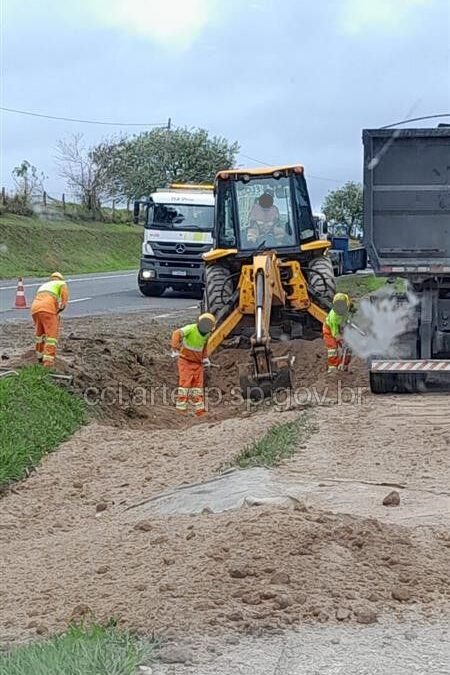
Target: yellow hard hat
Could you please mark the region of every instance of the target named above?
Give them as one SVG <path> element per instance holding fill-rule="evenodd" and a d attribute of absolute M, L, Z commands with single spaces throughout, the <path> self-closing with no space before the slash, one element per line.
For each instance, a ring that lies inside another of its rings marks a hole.
<path fill-rule="evenodd" d="M 58 272 L 53 272 L 55 273 L 52 273 L 50 278 L 53 279 L 64 280 L 64 278 L 62 274 Z"/>
<path fill-rule="evenodd" d="M 333 302 L 333 308 L 336 313 L 340 315 L 345 315 L 349 311 L 351 303 L 349 296 L 346 293 L 339 292 L 334 295 Z"/>
<path fill-rule="evenodd" d="M 206 334 L 212 332 L 214 329 L 216 324 L 216 320 L 213 314 L 209 313 L 204 313 L 200 315 L 197 321 L 197 325 L 201 333 Z"/>

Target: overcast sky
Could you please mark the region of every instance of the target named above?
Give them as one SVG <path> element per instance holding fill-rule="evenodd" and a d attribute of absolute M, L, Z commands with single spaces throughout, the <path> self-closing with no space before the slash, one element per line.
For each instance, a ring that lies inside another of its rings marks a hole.
<path fill-rule="evenodd" d="M 450 0 L 71 0 L 2 0 L 2 106 L 54 115 L 107 121 L 163 123 L 171 116 L 174 125 L 202 127 L 241 144 L 241 165 L 256 165 L 250 158 L 269 163 L 303 163 L 313 203 L 317 209 L 325 193 L 349 179 L 361 179 L 361 128 L 379 126 L 409 117 L 450 111 Z M 1 183 L 9 186 L 11 169 L 26 158 L 48 174 L 47 188 L 50 193 L 60 193 L 65 188 L 57 175 L 54 158 L 56 140 L 81 131 L 90 145 L 108 135 L 126 130 L 133 134 L 139 127 L 107 127 L 48 120 L 2 112 Z"/>

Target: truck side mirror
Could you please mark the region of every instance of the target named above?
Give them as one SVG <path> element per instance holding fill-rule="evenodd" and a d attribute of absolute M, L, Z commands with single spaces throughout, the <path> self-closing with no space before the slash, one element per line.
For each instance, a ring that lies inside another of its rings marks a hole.
<path fill-rule="evenodd" d="M 137 225 L 138 223 L 139 225 L 140 207 L 140 202 L 136 200 L 134 203 L 133 214 L 133 223 Z"/>

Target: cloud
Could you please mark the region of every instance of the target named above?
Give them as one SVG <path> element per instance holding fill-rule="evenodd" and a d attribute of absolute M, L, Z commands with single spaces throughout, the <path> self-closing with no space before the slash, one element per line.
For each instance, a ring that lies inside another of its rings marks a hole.
<path fill-rule="evenodd" d="M 111 27 L 128 33 L 134 36 L 140 36 L 176 50 L 182 50 L 189 47 L 206 27 L 215 13 L 217 5 L 216 0 L 91 0 L 88 5 L 89 10 L 94 16 L 98 24 Z"/>
<path fill-rule="evenodd" d="M 343 0 L 340 18 L 341 26 L 345 33 L 356 35 L 366 31 L 375 31 L 393 32 L 408 26 L 411 16 L 417 8 L 430 7 L 435 4 L 434 0 Z"/>

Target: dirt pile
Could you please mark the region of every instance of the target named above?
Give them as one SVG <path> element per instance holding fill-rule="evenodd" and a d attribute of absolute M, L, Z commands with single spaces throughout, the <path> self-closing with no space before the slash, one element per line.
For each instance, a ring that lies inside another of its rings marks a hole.
<path fill-rule="evenodd" d="M 74 375 L 73 391 L 85 399 L 94 415 L 109 424 L 123 427 L 182 428 L 197 423 L 192 417 L 180 418 L 173 413 L 177 384 L 176 364 L 170 356 L 170 327 L 151 318 L 134 316 L 126 320 L 122 317 L 99 317 L 95 319 L 66 320 L 56 363 L 57 372 Z M 220 367 L 209 369 L 206 376 L 208 419 L 219 421 L 247 411 L 278 405 L 282 409 L 308 404 L 317 405 L 327 400 L 337 402 L 340 397 L 351 396 L 351 391 L 367 386 L 367 368 L 363 362 L 355 360 L 350 372 L 328 377 L 325 371 L 325 353 L 321 340 L 310 342 L 297 340 L 289 343 L 273 343 L 273 350 L 276 357 L 290 352 L 295 358 L 295 391 L 288 393 L 280 392 L 273 401 L 261 401 L 252 407 L 240 394 L 238 364 L 248 362 L 248 349 L 224 348 L 213 355 L 212 361 Z M 30 350 L 24 355 L 12 357 L 3 362 L 11 366 L 34 362 L 34 352 Z M 31 330 L 26 326 L 23 337 L 32 342 Z"/>
<path fill-rule="evenodd" d="M 207 479 L 274 424 L 295 419 L 299 411 L 280 413 L 273 409 L 263 414 L 231 417 L 219 423 L 211 419 L 180 432 L 169 423 L 165 429 L 121 429 L 95 424 L 83 428 L 55 454 L 49 455 L 33 475 L 3 499 L 0 523 L 0 548 L 2 552 L 2 581 L 0 585 L 0 640 L 19 640 L 63 628 L 72 620 L 92 616 L 105 621 L 115 616 L 122 625 L 147 633 L 174 634 L 233 631 L 255 633 L 308 622 L 348 623 L 375 620 L 384 614 L 405 615 L 416 610 L 435 617 L 448 605 L 448 552 L 450 543 L 444 519 L 427 517 L 443 501 L 449 480 L 445 442 L 449 432 L 447 398 L 370 397 L 361 405 L 318 407 L 308 413 L 320 429 L 298 448 L 291 462 L 275 470 L 310 489 L 301 500 L 307 510 L 289 511 L 267 506 L 196 515 L 145 515 L 128 507 L 177 486 Z M 393 509 L 381 505 L 392 481 L 401 485 L 401 505 Z M 409 528 L 397 524 L 407 517 Z"/>
<path fill-rule="evenodd" d="M 431 540 L 426 547 L 417 547 L 406 529 L 382 524 L 377 521 L 332 514 L 310 509 L 295 512 L 263 507 L 254 507 L 233 512 L 192 517 L 183 516 L 137 521 L 127 512 L 115 518 L 101 516 L 88 529 L 66 532 L 60 530 L 26 543 L 26 556 L 23 541 L 11 542 L 4 552 L 5 574 L 3 579 L 2 608 L 3 639 L 24 638 L 34 634 L 38 625 L 44 631 L 60 631 L 81 614 L 105 620 L 115 617 L 121 626 L 147 633 L 222 633 L 230 630 L 253 633 L 273 630 L 305 622 L 347 622 L 372 623 L 385 612 L 399 613 L 408 608 L 438 612 L 450 598 L 447 580 L 448 541 Z"/>

